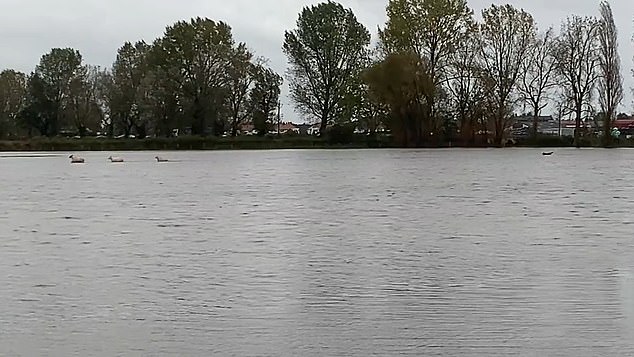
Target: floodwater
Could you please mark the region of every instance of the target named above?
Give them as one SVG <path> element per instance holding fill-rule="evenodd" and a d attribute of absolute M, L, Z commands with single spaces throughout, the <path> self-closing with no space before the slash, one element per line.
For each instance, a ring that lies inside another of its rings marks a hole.
<path fill-rule="evenodd" d="M 548 158 L 530 149 L 484 150 L 387 150 L 220 152 L 162 152 L 172 162 L 157 164 L 152 152 L 116 153 L 128 160 L 123 165 L 105 162 L 110 153 L 84 153 L 86 165 L 70 165 L 67 152 L 58 156 L 24 157 L 0 153 L 0 355 L 13 356 L 401 356 L 625 356 L 634 355 L 634 150 L 560 150 Z"/>

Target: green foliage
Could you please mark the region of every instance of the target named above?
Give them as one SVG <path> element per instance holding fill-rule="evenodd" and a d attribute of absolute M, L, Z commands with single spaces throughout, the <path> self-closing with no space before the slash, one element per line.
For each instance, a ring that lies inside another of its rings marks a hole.
<path fill-rule="evenodd" d="M 23 73 L 12 70 L 0 71 L 0 139 L 17 136 L 19 131 L 18 122 L 18 117 L 23 105 L 24 100 L 26 93 L 26 77 Z"/>
<path fill-rule="evenodd" d="M 435 84 L 443 76 L 443 72 L 451 55 L 461 44 L 468 30 L 472 26 L 473 18 L 473 12 L 468 6 L 466 0 L 390 0 L 387 7 L 388 20 L 385 29 L 381 30 L 379 34 L 381 41 L 381 45 L 385 54 L 396 53 L 413 53 L 426 60 L 429 64 L 428 69 Z"/>
<path fill-rule="evenodd" d="M 237 136 L 239 127 L 252 112 L 251 106 L 253 103 L 249 101 L 249 92 L 256 78 L 258 66 L 252 62 L 253 54 L 247 49 L 245 44 L 239 44 L 233 51 L 230 57 L 229 64 L 227 68 L 228 80 L 228 84 L 227 99 L 229 106 L 231 126 L 231 136 Z"/>
<path fill-rule="evenodd" d="M 511 123 L 511 119 L 515 98 L 513 97 L 522 71 L 522 64 L 531 44 L 535 42 L 536 34 L 536 25 L 531 15 L 523 10 L 519 10 L 508 4 L 499 6 L 493 5 L 482 12 L 483 22 L 480 27 L 482 68 L 490 85 L 489 96 L 486 106 L 494 136 L 495 145 L 503 145 L 505 134 Z"/>
<path fill-rule="evenodd" d="M 74 126 L 75 122 L 73 116 L 75 115 L 72 101 L 74 100 L 81 90 L 87 74 L 87 69 L 82 62 L 82 57 L 79 51 L 69 48 L 55 48 L 50 53 L 43 55 L 33 74 L 29 78 L 27 89 L 26 105 L 21 114 L 27 126 L 36 128 L 41 135 L 52 136 L 57 135 L 60 129 Z"/>
<path fill-rule="evenodd" d="M 427 111 L 429 103 L 424 100 L 431 92 L 436 90 L 428 71 L 421 70 L 426 64 L 414 54 L 391 54 L 383 61 L 376 64 L 365 73 L 364 78 L 369 87 L 371 97 L 377 102 L 384 103 L 389 108 L 390 116 L 387 122 L 399 144 L 406 147 L 423 146 L 427 132 L 431 134 L 429 122 L 424 115 Z"/>
<path fill-rule="evenodd" d="M 535 147 L 569 147 L 573 146 L 574 138 L 570 137 L 563 137 L 551 135 L 537 135 L 539 136 L 534 136 L 518 141 L 518 145 L 524 146 Z M 589 141 L 583 146 L 591 146 L 591 143 Z"/>
<path fill-rule="evenodd" d="M 387 22 L 379 31 L 379 41 L 374 52 L 369 50 L 371 35 L 350 9 L 330 0 L 303 8 L 293 29 L 284 33 L 283 51 L 290 65 L 287 74 L 291 98 L 303 117 L 290 119 L 295 122 L 318 121 L 323 141 L 290 132 L 287 136 L 273 138 L 269 133 L 281 119 L 279 115 L 282 77 L 268 66 L 267 60 L 257 56 L 245 43 L 235 43 L 230 25 L 201 17 L 167 26 L 163 35 L 150 44 L 143 41 L 127 42 L 120 48 L 111 69 L 104 70 L 84 64 L 80 53 L 72 48 L 50 50 L 29 76 L 9 70 L 0 73 L 0 140 L 37 135 L 53 137 L 105 133 L 113 140 L 33 140 L 23 144 L 46 148 L 212 148 L 314 147 L 319 145 L 385 147 L 388 140 L 404 147 L 505 144 L 512 116 L 522 102 L 531 105 L 535 115 L 546 105 L 542 96 L 546 87 L 557 82 L 562 92 L 561 113 L 572 112 L 579 123 L 596 109 L 596 93 L 603 110 L 611 117 L 620 100 L 616 31 L 607 2 L 601 5 L 602 21 L 572 17 L 565 23 L 558 39 L 535 40 L 537 30 L 531 15 L 510 5 L 494 5 L 483 11 L 481 23 L 477 23 L 465 0 L 389 0 L 386 8 Z M 246 127 L 257 130 L 258 136 L 238 137 Z M 145 140 L 114 140 L 123 136 Z M 553 82 L 550 73 L 559 75 Z M 537 138 L 546 142 L 553 138 Z"/>
<path fill-rule="evenodd" d="M 111 127 L 109 131 L 110 135 L 123 134 L 127 137 L 131 134 L 133 128 L 143 128 L 144 121 L 148 119 L 146 101 L 148 93 L 146 88 L 151 80 L 148 55 L 150 48 L 143 40 L 134 44 L 127 42 L 118 50 L 117 56 L 112 68 L 112 74 L 108 89 L 108 106 L 110 110 Z"/>
<path fill-rule="evenodd" d="M 253 121 L 254 129 L 258 131 L 258 135 L 262 136 L 269 132 L 276 120 L 280 93 L 280 88 L 283 82 L 282 77 L 269 68 L 260 65 L 256 67 L 255 76 L 255 83 L 249 94 L 249 100 L 253 109 Z"/>
<path fill-rule="evenodd" d="M 89 131 L 94 132 L 100 127 L 104 117 L 104 113 L 102 109 L 100 94 L 100 88 L 103 77 L 103 72 L 100 68 L 92 66 L 86 66 L 86 72 L 83 77 L 79 77 L 71 82 L 70 94 L 65 108 L 65 115 L 68 119 L 68 124 L 75 128 L 78 135 L 85 136 Z"/>
<path fill-rule="evenodd" d="M 351 123 L 334 124 L 327 132 L 327 139 L 330 144 L 349 144 L 354 141 L 354 137 L 355 125 Z"/>
<path fill-rule="evenodd" d="M 230 59 L 234 53 L 233 49 L 234 43 L 230 26 L 223 22 L 218 22 L 205 18 L 195 18 L 188 22 L 182 21 L 166 28 L 164 36 L 156 41 L 153 47 L 155 64 L 161 69 L 161 74 L 166 76 L 182 91 L 183 97 L 182 105 L 184 112 L 192 117 L 191 128 L 193 135 L 208 135 L 207 128 L 211 119 L 211 135 L 216 133 L 218 117 L 225 99 L 225 89 L 229 80 L 226 69 L 230 66 Z"/>
<path fill-rule="evenodd" d="M 53 136 L 57 134 L 59 130 L 57 112 L 57 108 L 53 100 L 49 96 L 46 84 L 37 73 L 33 73 L 28 79 L 27 86 L 27 93 L 25 99 L 25 104 L 20 113 L 20 120 L 28 130 L 31 137 L 32 129 L 37 130 L 41 136 Z"/>
<path fill-rule="evenodd" d="M 327 126 L 342 113 L 342 101 L 350 90 L 367 60 L 367 48 L 370 42 L 370 33 L 357 19 L 352 11 L 335 2 L 329 1 L 305 8 L 301 12 L 297 21 L 296 29 L 286 32 L 283 50 L 289 60 L 289 82 L 292 99 L 303 113 L 321 121 L 321 132 L 325 134 Z"/>
<path fill-rule="evenodd" d="M 438 134 L 445 129 L 441 113 L 448 103 L 442 103 L 444 94 L 442 86 L 446 84 L 453 55 L 463 44 L 473 26 L 473 14 L 465 0 L 390 0 L 386 9 L 388 18 L 385 28 L 379 31 L 381 49 L 387 61 L 396 59 L 390 55 L 408 55 L 417 60 L 407 60 L 415 66 L 407 66 L 409 72 L 413 75 L 421 77 L 421 71 L 427 79 L 423 82 L 430 82 L 421 90 L 416 91 L 416 96 L 409 99 L 419 103 L 415 120 L 409 119 L 410 124 L 395 127 L 411 129 L 398 129 L 401 141 L 407 145 L 425 145 L 437 140 Z M 394 108 L 394 103 L 389 104 Z"/>

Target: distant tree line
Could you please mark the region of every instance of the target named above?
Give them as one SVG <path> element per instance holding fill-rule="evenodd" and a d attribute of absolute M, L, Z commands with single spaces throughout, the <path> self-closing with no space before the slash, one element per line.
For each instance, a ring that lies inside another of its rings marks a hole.
<path fill-rule="evenodd" d="M 601 117 L 604 133 L 609 133 L 623 97 L 623 85 L 618 48 L 618 34 L 608 2 L 600 3 L 599 17 L 570 16 L 564 21 L 558 34 L 552 29 L 539 30 L 531 14 L 510 5 L 493 5 L 482 12 L 482 21 L 477 21 L 466 0 L 390 0 L 387 6 L 387 22 L 378 32 L 378 43 L 372 45 L 370 32 L 358 20 L 352 10 L 332 1 L 306 7 L 300 12 L 295 28 L 285 31 L 283 47 L 289 65 L 286 75 L 292 100 L 304 118 L 320 124 L 320 133 L 351 131 L 362 127 L 371 138 L 381 129 L 388 129 L 399 146 L 407 147 L 437 146 L 450 142 L 466 145 L 490 144 L 505 145 L 515 110 L 530 108 L 534 120 L 533 134 L 537 136 L 537 119 L 549 104 L 576 119 L 575 142 L 579 146 L 584 134 L 584 123 L 591 118 Z M 254 55 L 245 43 L 236 43 L 228 24 L 204 18 L 197 18 L 167 27 L 163 35 L 150 44 L 143 41 L 123 44 L 111 68 L 104 69 L 85 64 L 78 50 L 58 48 L 43 56 L 34 71 L 27 75 L 10 69 L 0 73 L 0 139 L 39 135 L 54 136 L 70 132 L 82 136 L 99 131 L 108 136 L 172 136 L 175 130 L 199 136 L 238 135 L 242 124 L 249 123 L 263 136 L 274 125 L 283 78 L 267 66 L 267 60 Z M 604 145 L 611 145 L 612 135 L 603 135 Z"/>
<path fill-rule="evenodd" d="M 79 51 L 69 48 L 56 48 L 43 56 L 34 71 L 28 75 L 11 70 L 0 72 L 0 138 L 11 138 L 23 136 L 56 136 L 68 132 L 81 136 L 101 131 L 106 136 L 133 135 L 141 138 L 151 135 L 169 137 L 178 129 L 180 133 L 189 133 L 193 135 L 221 135 L 226 132 L 236 135 L 240 125 L 246 121 L 253 123 L 260 132 L 265 134 L 275 119 L 282 82 L 282 77 L 267 66 L 267 61 L 254 55 L 244 43 L 236 43 L 227 24 L 206 19 L 196 18 L 186 22 L 179 22 L 166 28 L 164 35 L 150 44 L 143 41 L 124 44 L 118 51 L 116 59 L 111 68 L 105 69 L 85 64 Z"/>
<path fill-rule="evenodd" d="M 387 23 L 380 29 L 378 45 L 371 48 L 370 33 L 357 20 L 351 10 L 331 1 L 303 9 L 295 29 L 285 33 L 284 47 L 290 66 L 288 79 L 293 100 L 304 113 L 321 122 L 322 131 L 330 125 L 347 125 L 351 122 L 366 128 L 372 133 L 379 124 L 388 127 L 399 145 L 406 147 L 435 146 L 450 142 L 472 145 L 482 142 L 504 146 L 515 110 L 529 107 L 534 117 L 533 135 L 537 136 L 537 122 L 542 111 L 549 103 L 576 119 L 575 142 L 580 145 L 585 121 L 598 116 L 602 118 L 605 133 L 609 133 L 623 97 L 623 87 L 618 50 L 618 34 L 608 2 L 600 3 L 600 18 L 572 16 L 565 20 L 558 35 L 551 29 L 539 31 L 531 14 L 510 5 L 493 5 L 482 12 L 482 21 L 477 22 L 466 0 L 390 0 L 387 6 Z M 605 145 L 610 145 L 611 135 L 603 135 Z"/>

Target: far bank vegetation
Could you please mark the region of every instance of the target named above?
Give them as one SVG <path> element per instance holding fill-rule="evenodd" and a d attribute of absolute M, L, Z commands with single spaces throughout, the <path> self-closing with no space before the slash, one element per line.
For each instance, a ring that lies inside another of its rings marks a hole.
<path fill-rule="evenodd" d="M 519 112 L 530 121 L 528 138 L 538 139 L 540 120 L 546 110 L 555 114 L 555 119 L 569 118 L 575 122 L 571 142 L 578 146 L 591 138 L 612 147 L 619 136 L 613 133 L 624 91 L 618 47 L 618 33 L 609 3 L 601 2 L 597 17 L 568 16 L 558 28 L 538 28 L 532 14 L 511 5 L 490 5 L 476 18 L 466 0 L 390 0 L 386 6 L 387 22 L 380 27 L 373 43 L 371 34 L 350 9 L 331 1 L 305 7 L 298 16 L 295 26 L 284 33 L 282 50 L 289 62 L 286 73 L 277 73 L 266 59 L 253 52 L 248 45 L 235 39 L 229 24 L 204 17 L 170 24 L 159 38 L 150 41 L 127 42 L 118 49 L 114 63 L 108 69 L 86 64 L 79 50 L 70 48 L 55 48 L 45 55 L 30 74 L 8 69 L 0 72 L 0 140 L 24 140 L 35 137 L 101 136 L 109 138 L 170 138 L 176 136 L 210 137 L 263 136 L 280 135 L 283 121 L 279 114 L 281 87 L 288 85 L 297 116 L 295 122 L 312 124 L 284 131 L 290 135 L 334 136 L 341 142 L 352 141 L 356 134 L 371 140 L 388 138 L 394 146 L 411 147 L 506 145 L 514 141 L 513 129 Z"/>

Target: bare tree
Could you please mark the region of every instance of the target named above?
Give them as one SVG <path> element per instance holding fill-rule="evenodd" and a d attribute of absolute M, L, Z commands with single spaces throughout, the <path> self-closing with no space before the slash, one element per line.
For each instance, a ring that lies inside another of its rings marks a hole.
<path fill-rule="evenodd" d="M 509 125 L 515 100 L 513 96 L 522 70 L 522 62 L 536 35 L 536 27 L 532 16 L 523 10 L 519 10 L 508 4 L 499 6 L 493 5 L 482 12 L 484 21 L 481 27 L 482 48 L 480 52 L 483 68 L 492 83 L 494 84 L 492 94 L 488 101 L 490 113 L 494 131 L 494 141 L 496 145 L 503 145 L 505 133 Z"/>
<path fill-rule="evenodd" d="M 480 64 L 478 61 L 478 57 L 473 55 L 479 48 L 479 32 L 474 28 L 468 33 L 470 34 L 456 50 L 452 56 L 447 70 L 448 74 L 448 79 L 447 88 L 451 97 L 451 106 L 453 111 L 453 115 L 457 118 L 459 125 L 459 129 L 465 142 L 472 145 L 476 143 L 476 134 L 478 130 L 482 129 L 482 119 L 483 113 L 482 106 L 485 96 L 487 95 L 480 77 Z"/>
<path fill-rule="evenodd" d="M 606 0 L 600 3 L 600 15 L 601 17 L 599 35 L 599 43 L 600 47 L 599 56 L 599 61 L 600 77 L 598 82 L 599 100 L 603 114 L 603 142 L 606 147 L 612 145 L 612 137 L 611 133 L 612 125 L 616 117 L 618 107 L 623 99 L 623 80 L 621 72 L 621 63 L 618 48 L 618 31 L 614 21 L 613 13 L 609 3 Z"/>
<path fill-rule="evenodd" d="M 574 141 L 576 146 L 580 147 L 581 128 L 585 108 L 591 106 L 592 95 L 599 75 L 597 69 L 599 63 L 597 33 L 599 28 L 597 19 L 590 17 L 571 16 L 563 23 L 560 38 L 556 41 L 555 56 L 557 72 L 560 76 L 567 102 L 571 103 L 576 122 L 575 126 Z"/>
<path fill-rule="evenodd" d="M 552 27 L 544 33 L 538 36 L 529 48 L 522 64 L 523 75 L 519 84 L 520 95 L 523 101 L 531 106 L 533 118 L 533 135 L 536 137 L 538 133 L 539 117 L 542 111 L 548 104 L 549 92 L 556 84 L 554 80 L 555 74 L 555 61 L 553 57 L 553 47 L 554 39 Z"/>

